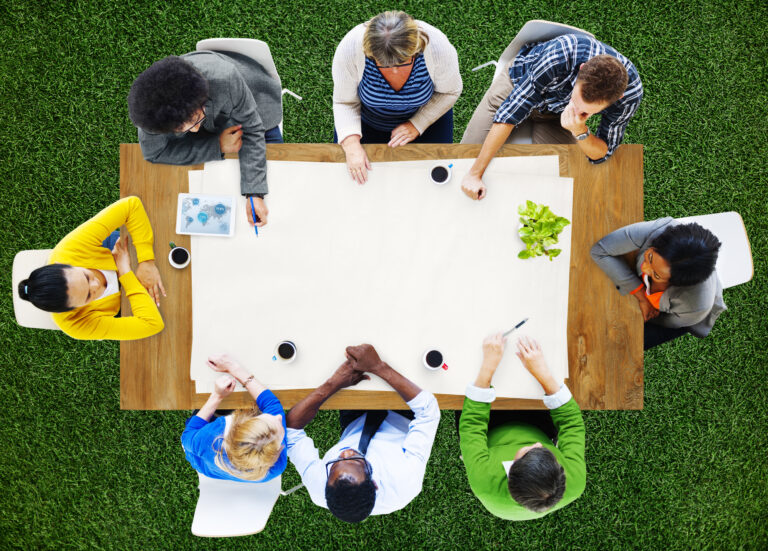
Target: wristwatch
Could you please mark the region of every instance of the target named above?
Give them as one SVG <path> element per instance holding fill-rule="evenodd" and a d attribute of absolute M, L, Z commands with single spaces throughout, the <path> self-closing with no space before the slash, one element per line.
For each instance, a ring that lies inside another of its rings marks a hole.
<path fill-rule="evenodd" d="M 575 137 L 576 140 L 581 141 L 582 141 L 588 138 L 590 134 L 590 131 L 588 127 L 585 132 L 576 136 Z"/>

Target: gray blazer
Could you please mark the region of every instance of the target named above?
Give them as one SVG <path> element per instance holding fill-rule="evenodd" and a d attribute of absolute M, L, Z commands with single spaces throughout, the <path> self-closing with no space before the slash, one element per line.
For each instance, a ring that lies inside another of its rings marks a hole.
<path fill-rule="evenodd" d="M 622 295 L 626 295 L 642 284 L 640 267 L 643 261 L 643 254 L 657 236 L 661 234 L 668 225 L 677 223 L 673 218 L 667 217 L 658 220 L 638 223 L 623 227 L 605 236 L 592 247 L 591 254 L 592 258 L 611 280 Z M 696 285 L 688 286 L 670 286 L 663 292 L 660 303 L 661 314 L 650 322 L 667 327 L 687 327 L 691 333 L 698 337 L 702 338 L 708 335 L 716 319 L 726 308 L 722 296 L 722 285 L 714 270 L 708 279 Z M 621 255 L 638 250 L 635 270 L 631 270 Z"/>
<path fill-rule="evenodd" d="M 219 135 L 225 128 L 242 123 L 242 147 L 239 153 L 242 194 L 268 194 L 266 178 L 266 146 L 264 136 L 265 130 L 276 127 L 282 118 L 281 93 L 281 83 L 270 76 L 256 61 L 236 53 L 223 53 L 208 51 L 196 51 L 179 56 L 195 67 L 207 80 L 209 87 L 209 98 L 205 104 L 206 117 L 199 132 L 180 136 L 173 134 L 152 134 L 138 128 L 138 137 L 144 158 L 150 162 L 178 165 L 195 164 L 224 158 L 219 145 Z"/>

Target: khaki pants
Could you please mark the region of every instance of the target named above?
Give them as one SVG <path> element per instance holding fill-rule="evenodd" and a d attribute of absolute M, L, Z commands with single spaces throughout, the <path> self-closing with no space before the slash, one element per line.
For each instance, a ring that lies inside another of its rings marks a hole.
<path fill-rule="evenodd" d="M 507 68 L 498 75 L 494 80 L 477 107 L 463 135 L 460 144 L 482 144 L 491 128 L 496 111 L 512 92 L 513 85 Z M 573 144 L 577 142 L 570 132 L 560 127 L 560 115 L 550 114 L 542 114 L 534 110 L 528 118 L 518 127 L 513 130 L 506 143 L 510 143 L 514 138 L 516 132 L 527 125 L 532 125 L 533 144 Z"/>

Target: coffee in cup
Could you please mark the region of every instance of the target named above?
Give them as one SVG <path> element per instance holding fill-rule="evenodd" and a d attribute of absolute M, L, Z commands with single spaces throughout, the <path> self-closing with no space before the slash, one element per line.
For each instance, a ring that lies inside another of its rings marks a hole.
<path fill-rule="evenodd" d="M 429 349 L 425 351 L 422 358 L 424 367 L 430 370 L 437 370 L 441 369 L 446 370 L 448 369 L 448 365 L 444 361 L 443 354 L 439 350 L 435 349 Z"/>
<path fill-rule="evenodd" d="M 169 262 L 174 268 L 181 269 L 185 267 L 189 264 L 190 260 L 190 254 L 188 250 L 183 247 L 177 246 L 173 246 L 168 256 Z"/>
<path fill-rule="evenodd" d="M 453 164 L 439 163 L 434 165 L 430 173 L 430 178 L 433 183 L 439 185 L 444 185 L 451 179 L 452 173 L 451 167 L 452 169 Z"/>
<path fill-rule="evenodd" d="M 291 341 L 286 340 L 279 343 L 276 347 L 273 356 L 273 362 L 278 360 L 285 363 L 289 363 L 295 360 L 297 353 L 296 345 Z"/>

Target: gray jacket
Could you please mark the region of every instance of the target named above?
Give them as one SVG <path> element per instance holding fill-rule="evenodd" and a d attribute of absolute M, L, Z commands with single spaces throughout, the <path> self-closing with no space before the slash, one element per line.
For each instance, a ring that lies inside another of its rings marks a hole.
<path fill-rule="evenodd" d="M 668 225 L 677 223 L 673 218 L 668 217 L 657 220 L 632 224 L 619 229 L 605 236 L 592 247 L 591 254 L 592 258 L 611 280 L 622 295 L 626 295 L 643 283 L 639 275 L 644 253 L 656 237 L 662 233 Z M 670 286 L 663 292 L 660 303 L 661 314 L 650 322 L 667 327 L 687 327 L 691 333 L 698 337 L 702 338 L 708 335 L 716 319 L 726 308 L 722 296 L 722 285 L 714 270 L 710 277 L 699 284 L 688 286 Z M 629 267 L 621 255 L 638 250 L 635 271 Z"/>
<path fill-rule="evenodd" d="M 206 117 L 199 132 L 180 136 L 173 134 L 152 134 L 138 128 L 138 137 L 144 158 L 150 162 L 177 165 L 195 164 L 224 158 L 219 145 L 219 135 L 225 128 L 242 123 L 242 147 L 239 153 L 242 194 L 266 194 L 268 190 L 266 179 L 266 148 L 264 132 L 278 125 L 282 118 L 281 93 L 281 83 L 270 76 L 256 61 L 236 53 L 223 53 L 208 51 L 196 51 L 179 56 L 195 67 L 207 80 L 209 88 L 209 98 L 205 104 Z"/>

